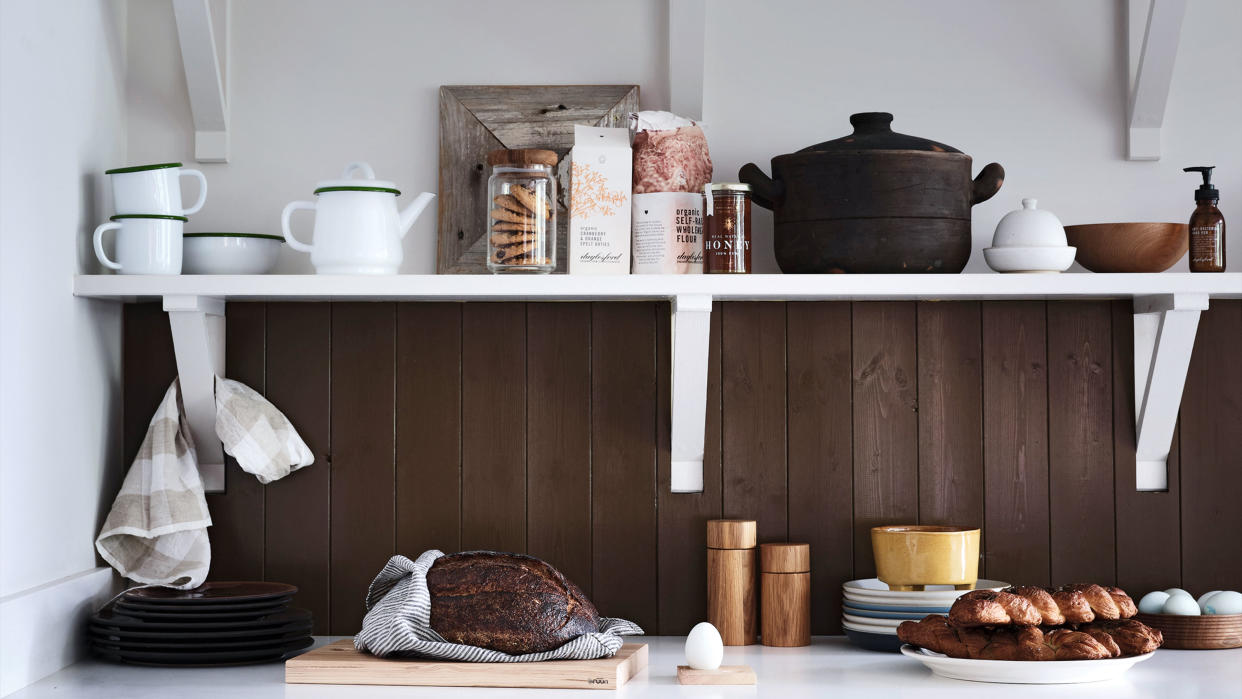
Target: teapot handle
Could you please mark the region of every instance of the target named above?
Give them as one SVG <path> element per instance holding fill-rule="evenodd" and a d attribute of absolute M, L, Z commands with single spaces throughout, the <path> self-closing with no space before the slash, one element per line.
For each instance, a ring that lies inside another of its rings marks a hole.
<path fill-rule="evenodd" d="M 984 202 L 994 196 L 1002 186 L 1005 174 L 1003 167 L 996 163 L 990 163 L 983 168 L 973 182 L 971 196 L 971 206 Z"/>
<path fill-rule="evenodd" d="M 365 162 L 354 162 L 346 166 L 341 179 L 351 179 L 351 174 L 356 171 L 361 171 L 366 179 L 375 179 L 375 175 L 373 170 L 369 164 Z"/>
<path fill-rule="evenodd" d="M 303 201 L 295 201 L 288 204 L 284 209 L 282 213 L 282 229 L 283 235 L 286 241 L 292 248 L 301 252 L 310 253 L 313 251 L 313 245 L 308 245 L 301 242 L 296 239 L 291 232 L 290 221 L 292 213 L 297 210 L 302 209 L 314 210 L 316 206 L 315 202 Z"/>

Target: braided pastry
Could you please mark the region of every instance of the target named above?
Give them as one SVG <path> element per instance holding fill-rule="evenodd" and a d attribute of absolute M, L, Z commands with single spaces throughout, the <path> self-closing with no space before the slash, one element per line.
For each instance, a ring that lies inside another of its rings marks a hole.
<path fill-rule="evenodd" d="M 1116 621 L 1099 621 L 1079 627 L 1080 631 L 1087 633 L 1102 641 L 1101 636 L 1105 636 L 1113 640 L 1123 656 L 1140 655 L 1154 651 L 1163 644 L 1163 636 L 1161 631 L 1134 619 Z"/>
<path fill-rule="evenodd" d="M 905 621 L 898 628 L 898 636 L 901 641 L 955 658 L 1033 661 L 1099 659 L 1119 656 L 1118 644 L 1106 645 L 1089 634 L 1067 629 L 1056 629 L 1046 633 L 1033 626 L 988 629 L 953 627 L 943 615 L 930 615 L 919 621 Z"/>
<path fill-rule="evenodd" d="M 1033 586 L 1013 586 L 998 592 L 981 590 L 968 593 L 955 601 L 950 610 L 949 619 L 954 625 L 966 627 L 1004 625 L 1032 625 L 1059 626 L 1065 624 L 1084 624 L 1099 620 L 1127 619 L 1137 613 L 1133 600 L 1120 588 L 1089 584 L 1074 584 L 1055 589 Z"/>

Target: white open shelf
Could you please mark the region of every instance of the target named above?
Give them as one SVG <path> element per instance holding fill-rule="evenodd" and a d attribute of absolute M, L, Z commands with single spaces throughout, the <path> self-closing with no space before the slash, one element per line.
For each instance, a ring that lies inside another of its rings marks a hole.
<path fill-rule="evenodd" d="M 576 276 L 405 275 L 377 276 L 262 275 L 248 276 L 159 276 L 83 275 L 74 278 L 76 296 L 121 301 L 161 300 L 169 313 L 187 418 L 198 449 L 205 486 L 212 492 L 223 489 L 223 457 L 214 434 L 214 376 L 223 372 L 225 302 L 232 300 L 309 301 L 593 301 L 668 300 L 672 306 L 671 457 L 671 489 L 675 492 L 699 492 L 702 486 L 710 314 L 713 301 L 986 300 L 1046 299 L 1051 300 L 1128 299 L 1134 306 L 1137 461 L 1138 490 L 1167 490 L 1167 460 L 1200 312 L 1214 299 L 1242 299 L 1242 274 L 1079 274 L 746 275 Z"/>

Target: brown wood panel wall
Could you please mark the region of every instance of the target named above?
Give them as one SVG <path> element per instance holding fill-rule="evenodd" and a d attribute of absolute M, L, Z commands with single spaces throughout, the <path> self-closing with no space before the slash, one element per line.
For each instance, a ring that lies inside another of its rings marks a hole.
<path fill-rule="evenodd" d="M 1242 510 L 1234 505 L 1242 481 L 1242 301 L 1216 301 L 1202 319 L 1185 391 L 1166 493 L 1134 492 L 1132 317 L 1126 302 L 723 303 L 712 314 L 704 491 L 699 494 L 668 493 L 669 308 L 665 303 L 540 304 L 238 303 L 228 307 L 227 373 L 264 393 L 292 419 L 315 454 L 316 464 L 264 487 L 230 464 L 227 493 L 212 495 L 213 578 L 260 577 L 299 585 L 298 604 L 315 612 L 317 633 L 353 633 L 360 624 L 365 588 L 389 554 L 479 548 L 523 550 L 550 560 L 588 591 L 604 613 L 632 618 L 654 633 L 682 633 L 704 616 L 704 521 L 719 516 L 758 516 L 762 539 L 812 542 L 815 633 L 838 633 L 840 582 L 873 574 L 868 526 L 899 522 L 983 524 L 983 569 L 990 578 L 1020 582 L 1115 581 L 1136 593 L 1180 584 L 1193 592 L 1242 587 L 1242 556 L 1236 555 Z M 127 460 L 137 452 L 150 415 L 176 373 L 166 316 L 155 303 L 126 306 L 124 337 L 124 439 Z"/>

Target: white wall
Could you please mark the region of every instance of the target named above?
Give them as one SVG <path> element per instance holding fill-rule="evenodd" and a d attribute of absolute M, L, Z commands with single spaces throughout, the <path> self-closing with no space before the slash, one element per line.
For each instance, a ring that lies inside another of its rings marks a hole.
<path fill-rule="evenodd" d="M 120 314 L 118 305 L 72 298 L 72 274 L 94 268 L 88 236 L 109 211 L 100 172 L 124 159 L 124 2 L 113 0 L 0 2 L 0 446 L 0 660 L 0 695 L 9 692 L 73 659 L 80 644 L 80 607 L 97 587 L 109 584 L 110 575 L 95 575 L 94 536 L 117 485 L 120 465 Z M 34 627 L 22 612 L 50 600 L 53 605 Z M 58 597 L 58 590 L 69 590 L 69 600 Z"/>
<path fill-rule="evenodd" d="M 338 0 L 250 0 L 231 4 L 229 65 L 232 156 L 228 164 L 202 165 L 210 183 L 207 205 L 190 222 L 188 230 L 240 230 L 279 234 L 281 208 L 289 201 L 310 198 L 316 181 L 337 178 L 347 162 L 367 159 L 381 178 L 397 182 L 404 204 L 417 192 L 438 190 L 438 87 L 449 84 L 639 84 L 643 104 L 668 107 L 666 4 L 660 0 L 603 3 L 557 0 L 518 3 L 472 0 L 433 3 L 393 0 L 342 3 Z M 173 14 L 167 0 L 130 0 L 129 161 L 135 163 L 193 159 L 193 134 Z M 406 237 L 403 273 L 434 273 L 436 213 L 430 206 Z M 285 248 L 278 272 L 312 272 L 308 256 Z M 303 239 L 309 239 L 309 217 L 293 224 Z"/>
<path fill-rule="evenodd" d="M 895 115 L 894 130 L 951 144 L 974 158 L 974 172 L 990 161 L 1000 162 L 1008 176 L 998 196 L 973 208 L 974 251 L 966 272 L 988 271 L 980 250 L 989 245 L 997 221 L 1024 197 L 1035 197 L 1066 224 L 1129 221 L 1187 221 L 1199 176 L 1180 172 L 1187 165 L 1216 165 L 1225 219 L 1234 219 L 1227 244 L 1232 272 L 1242 269 L 1242 46 L 1242 3 L 1235 0 L 1192 0 L 1186 14 L 1163 130 L 1163 158 L 1156 162 L 1125 161 L 1127 73 L 1124 2 L 1067 0 L 1033 2 L 882 0 L 826 3 L 814 0 L 783 0 L 763 4 L 763 10 L 747 0 L 710 0 L 708 16 L 704 110 L 717 179 L 736 178 L 738 167 L 752 160 L 770 173 L 770 157 L 850 133 L 850 113 L 887 110 Z M 761 270 L 777 271 L 771 249 L 771 214 L 755 206 L 756 264 Z M 1174 270 L 1187 271 L 1185 259 Z"/>

